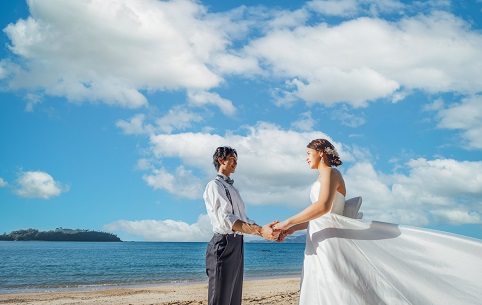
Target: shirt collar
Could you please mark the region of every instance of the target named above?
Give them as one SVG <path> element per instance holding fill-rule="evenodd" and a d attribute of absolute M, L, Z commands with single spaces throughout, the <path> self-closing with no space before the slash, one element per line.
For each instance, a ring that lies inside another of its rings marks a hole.
<path fill-rule="evenodd" d="M 219 177 L 229 184 L 232 185 L 234 182 L 234 180 L 225 175 L 221 173 L 218 173 L 218 177 Z"/>

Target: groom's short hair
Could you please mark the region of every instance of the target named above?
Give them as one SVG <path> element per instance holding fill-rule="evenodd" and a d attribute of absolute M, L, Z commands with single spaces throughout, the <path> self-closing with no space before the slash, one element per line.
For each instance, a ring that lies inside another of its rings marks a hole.
<path fill-rule="evenodd" d="M 228 146 L 224 146 L 222 147 L 218 147 L 213 155 L 213 164 L 217 172 L 219 170 L 220 164 L 218 160 L 218 158 L 222 158 L 222 160 L 226 160 L 226 158 L 230 155 L 234 154 L 237 158 L 237 154 L 236 150 Z"/>

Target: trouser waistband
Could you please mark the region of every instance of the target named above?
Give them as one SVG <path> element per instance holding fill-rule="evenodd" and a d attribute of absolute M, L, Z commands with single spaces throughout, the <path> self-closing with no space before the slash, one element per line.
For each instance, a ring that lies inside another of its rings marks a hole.
<path fill-rule="evenodd" d="M 225 233 L 227 234 L 214 233 L 214 236 L 221 236 L 236 237 L 242 237 L 243 235 L 244 234 L 236 233 Z"/>

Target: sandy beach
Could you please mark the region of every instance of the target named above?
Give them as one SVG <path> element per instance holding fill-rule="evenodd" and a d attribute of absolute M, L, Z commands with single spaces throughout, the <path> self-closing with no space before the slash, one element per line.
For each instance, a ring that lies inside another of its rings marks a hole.
<path fill-rule="evenodd" d="M 63 291 L 43 293 L 0 294 L 0 304 L 51 305 L 72 305 L 76 304 L 115 305 L 207 305 L 207 283 L 201 284 L 177 285 L 135 288 L 122 288 L 88 291 Z M 299 278 L 284 278 L 280 279 L 249 280 L 244 282 L 243 299 L 243 304 L 266 304 L 288 305 L 297 304 L 299 292 Z"/>

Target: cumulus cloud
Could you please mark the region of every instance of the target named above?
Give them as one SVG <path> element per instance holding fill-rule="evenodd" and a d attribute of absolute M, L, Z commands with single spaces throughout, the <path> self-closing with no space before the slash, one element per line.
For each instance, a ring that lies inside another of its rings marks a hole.
<path fill-rule="evenodd" d="M 338 16 L 345 17 L 354 16 L 359 13 L 358 1 L 354 0 L 343 0 L 339 1 L 327 0 L 319 0 L 317 1 L 311 1 L 307 3 L 307 8 L 324 15 L 333 16 Z"/>
<path fill-rule="evenodd" d="M 6 78 L 8 73 L 7 66 L 7 64 L 5 60 L 0 60 L 0 80 Z"/>
<path fill-rule="evenodd" d="M 188 102 L 197 106 L 214 105 L 227 115 L 233 115 L 236 109 L 231 101 L 210 90 L 219 86 L 232 76 L 251 78 L 255 75 L 266 80 L 270 88 L 279 93 L 278 104 L 284 104 L 299 100 L 328 105 L 346 103 L 356 107 L 364 107 L 381 97 L 398 101 L 411 92 L 419 90 L 431 93 L 450 92 L 469 94 L 480 92 L 482 85 L 482 34 L 470 28 L 470 24 L 446 11 L 450 6 L 441 1 L 406 5 L 397 0 L 374 1 L 332 1 L 326 0 L 310 1 L 294 11 L 243 6 L 226 12 L 210 13 L 207 7 L 198 2 L 185 0 L 161 1 L 96 0 L 90 1 L 29 0 L 30 16 L 7 26 L 4 30 L 11 42 L 9 47 L 15 58 L 0 61 L 0 78 L 13 89 L 30 91 L 33 95 L 28 100 L 28 111 L 40 102 L 43 95 L 61 96 L 78 103 L 89 101 L 134 108 L 149 104 L 143 91 L 186 90 Z M 342 16 L 340 23 L 329 25 L 320 16 Z M 398 18 L 384 19 L 383 14 L 394 14 Z M 250 36 L 254 31 L 261 34 Z"/>
<path fill-rule="evenodd" d="M 189 110 L 182 106 L 171 108 L 166 115 L 156 120 L 157 128 L 159 130 L 162 132 L 170 133 L 176 130 L 182 130 L 191 127 L 193 123 L 195 123 L 203 121 L 203 117 L 199 114 L 193 112 Z"/>
<path fill-rule="evenodd" d="M 354 128 L 364 125 L 366 122 L 366 118 L 362 115 L 358 115 L 358 116 L 351 113 L 345 108 L 340 108 L 340 109 L 332 111 L 332 118 L 337 121 L 344 125 Z"/>
<path fill-rule="evenodd" d="M 45 172 L 39 171 L 28 171 L 21 173 L 16 181 L 16 187 L 14 191 L 18 196 L 28 198 L 33 198 L 48 199 L 53 197 L 58 196 L 63 192 L 67 192 L 70 187 L 62 185 L 60 182 L 55 181 L 52 176 Z"/>
<path fill-rule="evenodd" d="M 209 241 L 212 236 L 212 227 L 208 216 L 204 214 L 199 216 L 197 222 L 193 224 L 189 224 L 181 221 L 167 220 L 144 220 L 136 221 L 120 220 L 103 226 L 104 230 L 117 233 L 120 236 L 126 235 L 138 240 L 139 238 L 145 241 L 161 241 L 166 242 L 173 241 L 192 242 Z"/>
<path fill-rule="evenodd" d="M 150 139 L 151 150 L 154 158 L 178 158 L 183 165 L 182 171 L 176 170 L 170 172 L 165 169 L 157 169 L 145 176 L 149 184 L 181 196 L 187 196 L 191 192 L 178 192 L 175 185 L 185 185 L 179 181 L 187 167 L 197 172 L 197 179 L 187 174 L 190 185 L 203 191 L 206 183 L 215 173 L 211 157 L 216 147 L 228 145 L 237 149 L 238 153 L 238 167 L 235 177 L 237 186 L 241 188 L 245 201 L 251 204 L 286 204 L 291 205 L 306 204 L 309 185 L 312 178 L 305 162 L 306 154 L 306 146 L 311 139 L 323 137 L 332 139 L 324 133 L 315 131 L 299 132 L 281 129 L 275 125 L 265 123 L 261 123 L 253 127 L 247 128 L 247 135 L 229 134 L 223 136 L 207 133 L 194 133 L 162 134 L 152 135 Z M 333 142 L 344 160 L 349 160 L 353 159 L 350 153 L 344 149 L 343 145 L 337 142 Z M 202 191 L 190 195 L 201 199 Z M 285 190 L 289 186 L 290 192 Z"/>
<path fill-rule="evenodd" d="M 204 120 L 202 115 L 190 110 L 185 106 L 181 105 L 171 108 L 165 115 L 161 115 L 158 117 L 154 117 L 153 115 L 137 114 L 127 120 L 118 120 L 115 125 L 122 130 L 124 134 L 131 135 L 136 135 L 158 133 L 171 133 L 175 131 L 180 131 L 192 127 L 194 123 L 202 122 Z"/>
<path fill-rule="evenodd" d="M 229 18 L 220 19 L 214 14 L 208 14 L 205 7 L 194 1 L 181 0 L 169 1 L 154 1 L 150 0 L 134 1 L 103 0 L 70 2 L 55 0 L 29 0 L 30 17 L 7 26 L 4 30 L 11 42 L 9 48 L 23 64 L 10 63 L 2 65 L 2 75 L 10 75 L 9 84 L 11 88 L 37 90 L 49 95 L 65 97 L 73 102 L 95 101 L 127 107 L 139 107 L 147 104 L 147 100 L 140 90 L 157 90 L 185 88 L 200 89 L 208 89 L 217 86 L 223 78 L 208 67 L 211 58 L 224 51 L 229 42 L 225 31 L 228 27 Z"/>
<path fill-rule="evenodd" d="M 189 170 L 182 166 L 178 166 L 173 174 L 162 168 L 160 169 L 153 169 L 151 174 L 145 175 L 143 177 L 147 184 L 155 189 L 162 189 L 177 196 L 190 199 L 197 199 L 203 193 L 204 189 L 200 179 L 193 175 L 191 170 Z"/>
<path fill-rule="evenodd" d="M 328 105 L 343 102 L 356 107 L 365 107 L 370 102 L 382 98 L 391 98 L 398 100 L 412 90 L 420 90 L 432 93 L 449 92 L 455 91 L 464 94 L 478 93 L 482 87 L 482 36 L 479 32 L 471 30 L 469 24 L 447 12 L 436 11 L 431 13 L 404 17 L 398 20 L 390 21 L 380 18 L 352 18 L 334 26 L 323 23 L 311 25 L 300 24 L 290 29 L 283 28 L 271 30 L 261 37 L 250 41 L 244 50 L 248 57 L 254 57 L 276 78 L 287 81 L 285 86 L 278 88 L 280 104 L 292 103 L 297 100 Z M 347 11 L 353 3 L 345 0 Z"/>
<path fill-rule="evenodd" d="M 183 165 L 174 169 L 144 167 L 150 172 L 143 177 L 149 185 L 176 195 L 193 199 L 201 199 L 203 189 L 208 180 L 215 174 L 212 164 L 211 155 L 217 146 L 228 145 L 236 148 L 239 154 L 238 167 L 233 177 L 245 200 L 248 205 L 283 205 L 302 208 L 309 204 L 309 189 L 317 173 L 309 170 L 305 162 L 306 145 L 311 139 L 324 137 L 331 140 L 330 136 L 318 131 L 300 132 L 282 129 L 275 125 L 264 123 L 248 128 L 245 135 L 229 133 L 223 136 L 206 133 L 159 134 L 150 136 L 152 158 L 176 158 Z M 333 141 L 345 163 L 341 169 L 344 173 L 348 191 L 347 197 L 363 196 L 363 208 L 366 218 L 412 225 L 426 225 L 438 222 L 458 224 L 466 223 L 480 223 L 482 190 L 482 162 L 459 161 L 450 159 L 413 159 L 397 169 L 397 172 L 388 174 L 376 171 L 368 157 L 368 152 L 356 146 L 352 147 Z M 189 185 L 194 191 L 184 192 L 179 189 L 179 185 Z"/>
<path fill-rule="evenodd" d="M 397 14 L 415 8 L 419 9 L 426 8 L 437 8 L 448 7 L 448 5 L 442 1 L 437 1 L 433 3 L 430 3 L 432 1 L 427 1 L 428 3 L 411 3 L 409 5 L 397 0 L 366 0 L 362 1 L 350 0 L 314 0 L 307 2 L 306 6 L 307 8 L 325 16 L 350 17 L 354 17 L 362 15 L 375 16 L 382 14 Z"/>
<path fill-rule="evenodd" d="M 2 188 L 8 186 L 8 183 L 2 178 L 0 178 L 0 188 Z"/>
<path fill-rule="evenodd" d="M 475 224 L 482 223 L 481 213 L 474 211 L 468 211 L 464 209 L 459 209 L 456 208 L 448 210 L 436 210 L 432 211 L 432 214 L 440 219 L 439 221 L 448 223 L 452 225 L 471 224 Z"/>
<path fill-rule="evenodd" d="M 438 110 L 438 115 L 440 120 L 438 124 L 439 128 L 459 130 L 461 131 L 461 135 L 467 145 L 466 147 L 470 149 L 482 149 L 482 95 L 475 95 L 463 99 L 458 103 L 453 104 L 446 108 L 442 108 L 443 104 L 439 101 L 437 101 L 433 104 L 435 108 L 432 107 L 433 110 Z"/>
<path fill-rule="evenodd" d="M 343 102 L 353 107 L 364 107 L 382 97 L 398 102 L 413 92 L 422 91 L 432 93 L 452 92 L 466 96 L 459 103 L 445 107 L 441 101 L 425 108 L 439 114 L 439 128 L 459 130 L 471 149 L 482 149 L 481 105 L 482 73 L 482 35 L 469 24 L 450 13 L 439 10 L 409 14 L 407 6 L 396 0 L 374 1 L 310 1 L 299 10 L 266 12 L 259 8 L 240 8 L 227 12 L 212 14 L 199 2 L 183 0 L 165 1 L 94 0 L 90 1 L 29 0 L 30 17 L 7 26 L 4 30 L 10 40 L 9 48 L 14 56 L 0 61 L 0 79 L 12 89 L 26 92 L 27 110 L 31 111 L 47 95 L 64 97 L 73 102 L 99 102 L 133 108 L 148 105 L 144 92 L 181 89 L 187 93 L 187 104 L 190 108 L 213 106 L 230 117 L 238 111 L 233 102 L 212 91 L 233 76 L 251 78 L 255 75 L 278 93 L 278 104 L 283 105 L 302 100 L 310 104 L 320 103 L 329 106 Z M 265 123 L 243 129 L 240 133 L 212 134 L 208 132 L 182 132 L 203 119 L 201 115 L 185 107 L 174 107 L 162 115 L 138 114 L 127 120 L 118 120 L 117 125 L 125 134 L 149 134 L 149 151 L 152 155 L 139 161 L 138 168 L 147 171 L 143 178 L 150 187 L 192 199 L 201 197 L 203 186 L 214 174 L 211 157 L 216 146 L 229 145 L 239 149 L 239 164 L 235 180 L 248 204 L 281 204 L 302 207 L 308 203 L 308 188 L 316 173 L 308 171 L 304 160 L 306 144 L 310 139 L 329 136 L 315 130 L 309 115 L 292 125 L 302 132 L 287 130 Z M 345 174 L 350 194 L 363 196 L 366 215 L 407 224 L 426 224 L 438 219 L 454 223 L 472 223 L 480 221 L 480 163 L 440 159 L 433 160 L 417 159 L 405 164 L 406 174 L 386 174 L 377 172 L 370 162 L 353 163 L 356 155 L 363 154 L 360 149 L 334 142 L 346 166 Z M 25 172 L 18 178 L 15 193 L 23 197 L 49 198 L 67 190 L 45 172 Z M 364 120 L 339 111 L 334 117 L 353 127 L 363 124 Z M 151 162 L 165 157 L 177 159 L 180 164 L 171 168 Z M 344 17 L 336 24 L 328 24 L 315 18 L 318 14 Z M 400 16 L 385 20 L 380 14 L 401 10 Z M 188 181 L 191 192 L 181 192 L 178 187 Z"/>
<path fill-rule="evenodd" d="M 387 174 L 376 172 L 372 164 L 366 162 L 356 164 L 347 170 L 345 177 L 350 196 L 362 195 L 364 202 L 362 206 L 365 214 L 368 218 L 414 225 L 425 225 L 439 221 L 447 222 L 453 224 L 464 224 L 481 223 L 482 208 L 481 204 L 482 192 L 482 162 L 457 161 L 450 159 L 442 159 L 428 160 L 421 158 L 409 161 L 406 165 L 407 174 Z"/>
<path fill-rule="evenodd" d="M 232 102 L 219 96 L 219 94 L 210 92 L 202 91 L 190 91 L 188 94 L 188 100 L 191 105 L 201 106 L 210 104 L 218 106 L 223 113 L 229 116 L 235 115 L 236 108 L 233 106 Z"/>
<path fill-rule="evenodd" d="M 300 119 L 296 121 L 291 124 L 292 126 L 293 127 L 299 130 L 306 131 L 312 131 L 316 123 L 316 120 L 312 118 L 311 112 L 307 111 L 309 112 L 305 112 L 300 115 Z"/>
<path fill-rule="evenodd" d="M 119 120 L 116 122 L 116 126 L 120 128 L 123 132 L 124 134 L 131 135 L 150 133 L 149 128 L 144 126 L 145 115 L 143 114 L 137 114 L 129 119 L 128 121 L 124 120 Z"/>

